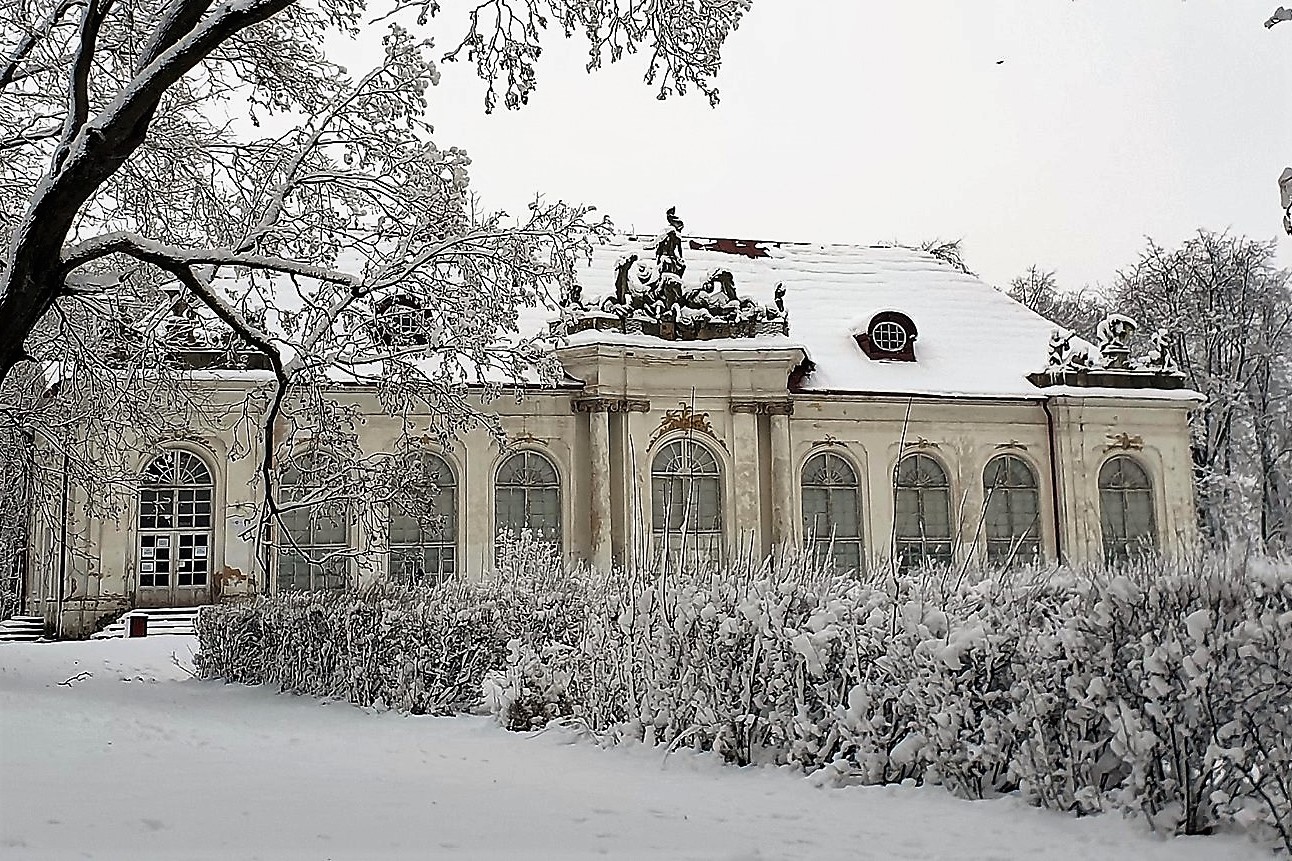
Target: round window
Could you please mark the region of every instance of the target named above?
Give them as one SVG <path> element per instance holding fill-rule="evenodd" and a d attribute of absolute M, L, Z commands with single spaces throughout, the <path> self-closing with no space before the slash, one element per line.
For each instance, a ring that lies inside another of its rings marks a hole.
<path fill-rule="evenodd" d="M 906 346 L 909 337 L 906 329 L 898 323 L 890 320 L 885 320 L 876 323 L 872 328 L 870 334 L 870 339 L 876 348 L 885 352 L 898 352 Z"/>

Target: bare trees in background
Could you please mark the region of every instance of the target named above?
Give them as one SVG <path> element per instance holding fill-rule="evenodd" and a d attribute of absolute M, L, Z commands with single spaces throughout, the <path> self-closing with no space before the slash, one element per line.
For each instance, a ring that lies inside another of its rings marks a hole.
<path fill-rule="evenodd" d="M 1059 287 L 1055 271 L 1042 270 L 1034 264 L 1022 275 L 1011 280 L 1008 295 L 1045 317 L 1075 332 L 1092 335 L 1098 323 L 1109 311 L 1106 301 L 1098 292 L 1088 287 L 1073 291 Z"/>
<path fill-rule="evenodd" d="M 1056 287 L 1054 275 L 1034 268 L 1011 284 L 1010 295 L 1050 319 L 1090 338 L 1097 320 L 1110 309 L 1138 320 L 1141 334 L 1167 328 L 1175 334 L 1177 359 L 1190 387 L 1206 396 L 1207 402 L 1193 413 L 1193 458 L 1202 524 L 1212 540 L 1263 543 L 1270 551 L 1292 547 L 1292 274 L 1273 265 L 1274 244 L 1222 233 L 1200 232 L 1177 248 L 1168 249 L 1150 241 L 1136 262 L 1120 272 L 1114 284 L 1105 291 L 1066 292 Z"/>

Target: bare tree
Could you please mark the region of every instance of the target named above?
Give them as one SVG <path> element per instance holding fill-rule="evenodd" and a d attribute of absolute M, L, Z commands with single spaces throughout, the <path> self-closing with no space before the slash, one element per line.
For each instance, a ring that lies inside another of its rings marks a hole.
<path fill-rule="evenodd" d="M 1273 267 L 1274 243 L 1202 231 L 1176 249 L 1166 249 L 1151 241 L 1134 265 L 1120 272 L 1112 300 L 1113 307 L 1139 320 L 1143 332 L 1165 327 L 1176 333 L 1178 359 L 1190 385 L 1208 398 L 1193 415 L 1193 453 L 1204 527 L 1216 540 L 1253 539 L 1277 546 L 1288 540 L 1292 452 L 1288 400 L 1292 386 L 1292 273 Z"/>
<path fill-rule="evenodd" d="M 5 450 L 21 460 L 34 449 L 61 453 L 50 462 L 29 458 L 45 481 L 110 482 L 129 472 L 101 467 L 127 448 L 116 442 L 164 436 L 215 408 L 197 401 L 182 357 L 195 346 L 225 352 L 235 364 L 252 352 L 268 370 L 260 393 L 247 398 L 243 423 L 255 432 L 266 518 L 276 517 L 274 451 L 288 452 L 302 433 L 341 450 L 350 407 L 326 395 L 326 385 L 341 379 L 373 385 L 385 409 L 402 416 L 415 407 L 431 417 L 433 435 L 478 419 L 464 392 L 471 383 L 493 394 L 501 380 L 538 379 L 556 369 L 539 344 L 520 335 L 517 307 L 550 304 L 571 284 L 576 262 L 610 228 L 586 207 L 538 199 L 519 218 L 484 210 L 470 191 L 465 152 L 434 143 L 425 93 L 440 80 L 430 42 L 410 32 L 438 20 L 435 0 L 393 0 L 380 7 L 356 0 L 0 0 L 0 432 L 28 444 Z M 535 85 L 540 42 L 547 27 L 589 38 L 591 68 L 641 48 L 648 52 L 646 79 L 665 96 L 695 87 L 714 100 L 720 48 L 747 8 L 748 0 L 702 0 L 682 5 L 641 0 L 605 4 L 573 0 L 485 0 L 470 12 L 464 35 L 444 59 L 466 59 L 487 83 L 486 109 L 521 106 Z M 352 33 L 379 20 L 388 22 L 379 62 L 356 78 L 328 59 L 320 47 L 328 33 Z"/>
<path fill-rule="evenodd" d="M 1068 291 L 1058 285 L 1056 273 L 1033 265 L 1022 275 L 1012 279 L 1008 292 L 1009 296 L 1044 317 L 1087 338 L 1092 338 L 1097 324 L 1109 312 L 1107 302 L 1099 292 L 1088 287 L 1075 291 Z"/>
<path fill-rule="evenodd" d="M 915 246 L 909 246 L 929 254 L 965 274 L 974 275 L 965 262 L 963 251 L 963 243 L 961 239 L 943 240 L 940 236 L 924 241 Z"/>

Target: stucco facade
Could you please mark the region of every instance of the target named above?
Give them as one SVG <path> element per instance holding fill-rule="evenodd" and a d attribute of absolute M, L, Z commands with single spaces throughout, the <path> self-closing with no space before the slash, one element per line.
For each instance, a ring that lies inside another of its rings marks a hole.
<path fill-rule="evenodd" d="M 518 451 L 537 451 L 554 467 L 558 478 L 560 550 L 567 559 L 602 567 L 639 562 L 652 544 L 652 470 L 658 453 L 680 438 L 702 447 L 715 460 L 722 556 L 767 555 L 782 546 L 801 546 L 810 530 L 804 519 L 804 476 L 808 461 L 824 451 L 839 457 L 855 479 L 856 524 L 862 567 L 874 570 L 893 563 L 895 552 L 895 474 L 904 457 L 926 455 L 945 472 L 949 515 L 949 561 L 958 566 L 986 563 L 984 519 L 989 494 L 984 477 L 996 457 L 1015 457 L 1034 478 L 1035 536 L 1042 562 L 1100 562 L 1105 546 L 1100 476 L 1110 458 L 1130 458 L 1147 475 L 1153 544 L 1168 554 L 1191 547 L 1196 537 L 1187 416 L 1199 399 L 1182 392 L 1033 385 L 1025 375 L 1044 364 L 1044 344 L 1052 325 L 977 282 L 920 258 L 868 251 L 855 257 L 856 280 L 870 278 L 877 259 L 901 282 L 886 295 L 868 295 L 871 308 L 907 308 L 920 328 L 911 361 L 887 362 L 865 353 L 850 314 L 837 312 L 834 332 L 820 322 L 798 328 L 794 290 L 787 295 L 789 334 L 689 342 L 591 332 L 570 337 L 557 350 L 570 382 L 479 405 L 498 416 L 507 444 L 481 429 L 465 433 L 440 454 L 454 475 L 454 576 L 479 577 L 494 564 L 497 476 L 503 459 Z M 125 608 L 217 601 L 276 589 L 274 546 L 263 547 L 260 560 L 251 534 L 257 507 L 259 451 L 232 458 L 232 426 L 199 427 L 160 448 L 189 451 L 209 470 L 210 522 L 204 545 L 205 582 L 185 589 L 140 587 L 150 563 L 142 553 L 140 491 L 123 489 L 116 520 L 88 520 L 81 489 L 69 488 L 66 528 L 39 527 L 32 543 L 25 609 L 44 616 L 66 636 L 86 635 Z M 375 503 L 356 505 L 346 524 L 346 542 L 357 552 L 345 562 L 347 582 L 360 583 L 386 576 L 387 512 Z M 369 389 L 338 386 L 331 395 L 356 404 L 367 418 L 356 430 L 363 452 L 390 452 L 401 437 L 399 421 L 383 413 Z M 983 311 L 999 341 L 971 345 L 963 357 L 949 351 L 956 314 L 934 314 L 938 299 Z M 197 381 L 219 402 L 239 406 L 257 382 L 229 375 Z M 831 316 L 811 303 L 812 269 L 802 263 L 805 318 Z M 763 280 L 763 294 L 785 293 L 786 265 Z M 137 452 L 141 474 L 159 450 Z M 982 374 L 973 375 L 974 349 L 981 350 Z"/>

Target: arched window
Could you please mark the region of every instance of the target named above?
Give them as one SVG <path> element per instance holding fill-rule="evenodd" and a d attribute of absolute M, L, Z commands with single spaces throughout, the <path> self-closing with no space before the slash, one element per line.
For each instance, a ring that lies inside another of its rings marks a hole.
<path fill-rule="evenodd" d="M 805 541 L 818 559 L 829 562 L 839 570 L 861 571 L 860 489 L 856 473 L 846 459 L 834 453 L 822 452 L 811 456 L 804 465 L 802 476 L 802 515 Z"/>
<path fill-rule="evenodd" d="M 987 558 L 989 564 L 997 566 L 1010 566 L 1040 562 L 1040 513 L 1038 484 L 1035 473 L 1027 462 L 1017 456 L 1003 455 L 990 460 L 984 472 L 984 511 Z"/>
<path fill-rule="evenodd" d="M 312 591 L 344 588 L 348 581 L 349 555 L 349 506 L 333 492 L 339 479 L 339 465 L 333 457 L 316 453 L 308 453 L 296 457 L 294 462 L 284 470 L 280 483 L 280 504 L 283 508 L 279 530 L 278 589 L 284 591 Z"/>
<path fill-rule="evenodd" d="M 715 457 L 704 445 L 684 437 L 662 446 L 652 461 L 652 527 L 655 549 L 667 563 L 695 567 L 721 564 L 723 536 L 721 469 Z"/>
<path fill-rule="evenodd" d="M 414 471 L 411 499 L 391 503 L 389 521 L 389 556 L 388 569 L 391 579 L 407 583 L 438 582 L 453 576 L 456 570 L 457 512 L 457 487 L 453 471 L 443 458 L 430 452 L 421 452 L 412 459 L 411 466 Z"/>
<path fill-rule="evenodd" d="M 1129 456 L 1118 455 L 1105 462 L 1099 473 L 1099 484 L 1101 511 L 1101 523 L 1105 560 L 1111 562 L 1123 561 L 1135 555 L 1151 550 L 1156 544 L 1156 532 L 1152 486 L 1148 474 L 1138 462 Z"/>
<path fill-rule="evenodd" d="M 212 535 L 213 478 L 206 464 L 194 454 L 181 450 L 169 450 L 155 457 L 147 466 L 140 480 L 138 516 L 138 585 L 143 603 L 196 603 L 209 599 Z"/>
<path fill-rule="evenodd" d="M 531 450 L 522 450 L 506 458 L 498 468 L 495 491 L 495 528 L 498 535 L 517 535 L 526 530 L 539 539 L 558 545 L 562 542 L 560 483 L 558 472 L 552 462 L 541 453 Z"/>
<path fill-rule="evenodd" d="M 896 468 L 895 483 L 895 551 L 900 569 L 952 564 L 950 509 L 950 488 L 947 474 L 937 460 L 925 454 L 913 454 L 902 459 Z"/>

